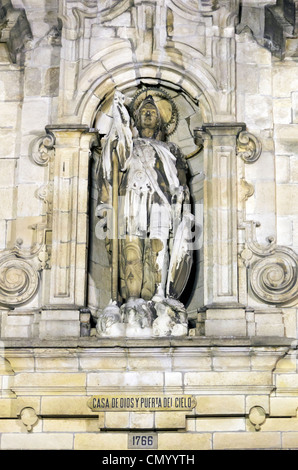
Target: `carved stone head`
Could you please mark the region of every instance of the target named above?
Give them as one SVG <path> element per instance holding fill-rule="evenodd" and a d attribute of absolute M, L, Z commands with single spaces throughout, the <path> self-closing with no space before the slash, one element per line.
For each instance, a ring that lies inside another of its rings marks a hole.
<path fill-rule="evenodd" d="M 167 91 L 159 87 L 155 87 L 144 87 L 136 92 L 134 96 L 131 98 L 129 106 L 131 114 L 134 119 L 134 123 L 140 135 L 142 136 L 140 118 L 140 114 L 144 107 L 148 107 L 151 103 L 151 110 L 154 107 L 158 117 L 159 128 L 156 124 L 155 136 L 149 136 L 159 140 L 164 141 L 176 131 L 179 121 L 179 113 L 176 105 L 173 99 Z M 148 132 L 152 134 L 152 131 Z"/>
<path fill-rule="evenodd" d="M 135 123 L 139 133 L 140 137 L 145 137 L 154 138 L 160 140 L 164 140 L 164 124 L 161 117 L 158 107 L 156 105 L 152 96 L 148 95 L 143 101 L 140 106 L 136 114 L 136 119 Z"/>

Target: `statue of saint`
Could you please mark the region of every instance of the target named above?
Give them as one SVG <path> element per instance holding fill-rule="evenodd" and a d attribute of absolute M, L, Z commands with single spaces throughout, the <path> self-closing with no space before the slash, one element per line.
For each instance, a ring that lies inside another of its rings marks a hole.
<path fill-rule="evenodd" d="M 187 319 L 184 305 L 178 300 L 188 280 L 192 263 L 192 252 L 190 248 L 192 226 L 194 218 L 190 210 L 190 197 L 187 182 L 187 163 L 178 146 L 167 141 L 169 133 L 177 125 L 178 113 L 174 103 L 167 93 L 159 89 L 154 96 L 154 90 L 143 90 L 137 94 L 128 107 L 124 95 L 116 91 L 113 104 L 113 125 L 104 142 L 101 163 L 101 196 L 114 194 L 112 204 L 117 226 L 114 238 L 108 245 L 111 255 L 112 279 L 112 297 L 110 305 L 98 316 L 97 329 L 98 335 L 154 336 L 183 335 L 187 334 Z"/>

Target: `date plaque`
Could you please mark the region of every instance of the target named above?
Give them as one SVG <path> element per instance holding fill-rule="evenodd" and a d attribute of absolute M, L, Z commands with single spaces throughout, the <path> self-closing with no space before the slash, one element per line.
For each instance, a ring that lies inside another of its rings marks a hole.
<path fill-rule="evenodd" d="M 130 433 L 128 436 L 128 449 L 145 449 L 143 450 L 150 449 L 158 449 L 158 437 L 156 433 Z"/>

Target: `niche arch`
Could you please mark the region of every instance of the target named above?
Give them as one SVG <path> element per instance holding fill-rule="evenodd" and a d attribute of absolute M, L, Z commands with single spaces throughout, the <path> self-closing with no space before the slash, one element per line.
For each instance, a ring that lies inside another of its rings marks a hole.
<path fill-rule="evenodd" d="M 175 64 L 162 66 L 158 64 L 151 63 L 145 66 L 137 66 L 133 63 L 129 63 L 121 64 L 113 70 L 98 77 L 98 67 L 96 63 L 92 63 L 84 72 L 81 76 L 79 81 L 76 96 L 75 113 L 78 123 L 92 127 L 97 112 L 102 103 L 112 95 L 115 89 L 117 89 L 125 94 L 129 90 L 135 87 L 139 87 L 143 84 L 161 86 L 171 89 L 177 89 L 189 96 L 189 98 L 195 102 L 199 101 L 204 119 L 204 122 L 213 122 L 217 114 L 217 104 L 214 98 L 218 92 L 216 81 L 213 75 L 202 61 L 202 67 L 192 71 L 192 66 L 190 65 L 189 70 L 179 67 Z"/>

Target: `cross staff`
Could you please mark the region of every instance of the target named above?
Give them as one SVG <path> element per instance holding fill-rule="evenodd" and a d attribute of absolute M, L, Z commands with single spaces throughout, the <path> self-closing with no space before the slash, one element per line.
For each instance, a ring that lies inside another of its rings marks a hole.
<path fill-rule="evenodd" d="M 112 301 L 117 303 L 118 299 L 118 266 L 119 262 L 118 245 L 119 232 L 118 225 L 118 202 L 119 180 L 119 170 L 124 170 L 127 159 L 130 157 L 132 150 L 132 134 L 130 128 L 130 118 L 126 106 L 129 100 L 119 91 L 115 90 L 112 108 L 113 120 L 111 128 L 105 142 L 103 153 L 103 164 L 104 176 L 107 180 L 112 182 L 112 200 L 113 212 L 112 219 L 113 223 L 112 240 L 111 293 Z"/>
<path fill-rule="evenodd" d="M 112 194 L 113 218 L 112 225 L 113 229 L 112 238 L 112 263 L 111 270 L 112 268 L 111 281 L 111 295 L 112 301 L 118 302 L 118 257 L 119 259 L 118 250 L 118 197 L 119 175 L 119 162 L 117 152 L 115 147 L 113 147 L 112 152 Z"/>

